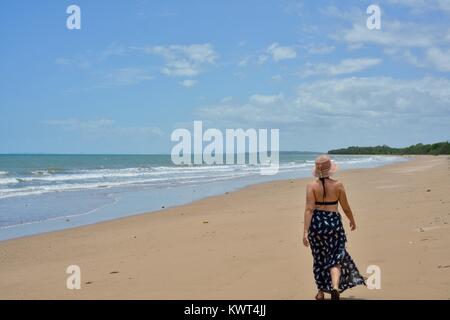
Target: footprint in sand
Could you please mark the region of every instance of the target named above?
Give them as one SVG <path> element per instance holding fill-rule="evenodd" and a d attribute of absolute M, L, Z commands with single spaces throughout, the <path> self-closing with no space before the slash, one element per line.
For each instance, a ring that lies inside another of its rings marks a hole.
<path fill-rule="evenodd" d="M 439 226 L 423 227 L 421 227 L 413 229 L 413 231 L 420 232 L 425 232 L 437 229 L 448 228 L 448 223 L 447 225 Z"/>

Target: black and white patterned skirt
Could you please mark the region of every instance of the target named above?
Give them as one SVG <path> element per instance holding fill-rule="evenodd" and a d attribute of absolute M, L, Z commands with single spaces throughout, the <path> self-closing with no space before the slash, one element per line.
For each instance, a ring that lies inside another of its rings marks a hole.
<path fill-rule="evenodd" d="M 345 246 L 347 239 L 341 220 L 341 216 L 338 212 L 334 212 L 315 209 L 312 218 L 308 234 L 308 238 L 312 252 L 313 258 L 313 270 L 315 280 L 318 290 L 329 293 L 333 289 L 331 279 L 330 268 L 337 265 L 341 267 L 341 274 L 339 287 L 339 291 L 342 292 L 347 289 L 362 284 L 366 285 L 364 279 L 360 274 L 356 266 L 351 257 L 346 250 Z"/>

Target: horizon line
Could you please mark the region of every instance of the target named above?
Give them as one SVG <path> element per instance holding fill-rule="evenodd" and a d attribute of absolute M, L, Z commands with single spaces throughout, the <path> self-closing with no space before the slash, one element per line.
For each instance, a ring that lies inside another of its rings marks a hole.
<path fill-rule="evenodd" d="M 0 156 L 9 155 L 166 155 L 170 156 L 172 154 L 170 153 L 59 153 L 37 152 L 29 152 L 31 153 L 23 152 L 18 152 L 16 153 L 0 153 Z M 327 152 L 319 151 L 311 151 L 289 150 L 281 150 L 278 152 L 283 153 L 309 153 L 314 154 L 325 153 Z M 249 152 L 245 152 L 245 154 L 249 154 Z M 192 155 L 196 155 L 193 152 Z M 222 153 L 225 154 L 227 153 Z"/>

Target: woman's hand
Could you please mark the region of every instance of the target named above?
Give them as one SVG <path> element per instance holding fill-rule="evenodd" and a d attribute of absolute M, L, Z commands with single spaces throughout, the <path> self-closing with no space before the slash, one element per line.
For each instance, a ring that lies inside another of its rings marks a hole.
<path fill-rule="evenodd" d="M 356 224 L 354 220 L 351 220 L 350 223 L 350 227 L 351 231 L 354 231 L 356 228 Z"/>
<path fill-rule="evenodd" d="M 309 245 L 308 236 L 307 238 L 307 234 L 306 231 L 303 235 L 303 243 L 305 247 L 308 247 Z"/>

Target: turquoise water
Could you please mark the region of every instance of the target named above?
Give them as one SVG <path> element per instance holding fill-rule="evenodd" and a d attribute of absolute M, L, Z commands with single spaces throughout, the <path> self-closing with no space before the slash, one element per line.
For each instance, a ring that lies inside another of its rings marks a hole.
<path fill-rule="evenodd" d="M 305 177 L 310 175 L 317 153 L 281 152 L 279 172 L 272 176 L 262 176 L 258 165 L 216 165 L 174 166 L 169 155 L 0 155 L 0 240 L 97 222 L 143 212 L 156 210 L 193 201 L 208 196 L 218 194 L 255 183 L 273 180 Z M 399 157 L 374 156 L 335 156 L 336 163 L 343 169 L 373 167 L 405 159 Z"/>

